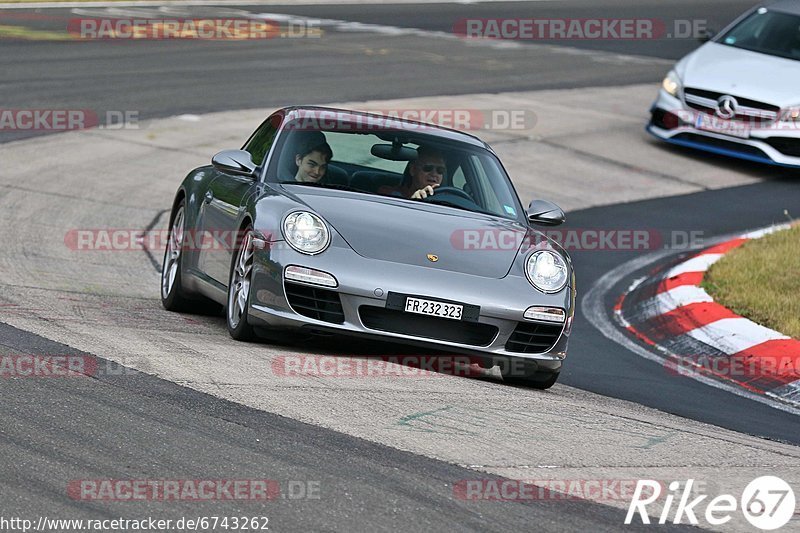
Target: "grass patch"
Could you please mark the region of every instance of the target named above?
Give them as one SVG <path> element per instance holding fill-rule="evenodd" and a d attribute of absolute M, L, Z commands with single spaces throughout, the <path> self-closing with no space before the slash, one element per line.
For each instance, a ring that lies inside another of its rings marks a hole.
<path fill-rule="evenodd" d="M 800 225 L 791 229 L 773 233 L 762 238 L 749 241 L 728 253 L 711 267 L 705 277 L 702 286 L 716 301 L 738 314 L 764 326 L 800 340 Z"/>

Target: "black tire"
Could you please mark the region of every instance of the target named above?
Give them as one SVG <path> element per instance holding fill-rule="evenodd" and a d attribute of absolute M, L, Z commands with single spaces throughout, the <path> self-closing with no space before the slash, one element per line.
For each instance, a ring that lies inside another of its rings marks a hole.
<path fill-rule="evenodd" d="M 170 226 L 161 271 L 161 298 L 162 306 L 169 311 L 180 312 L 188 311 L 197 305 L 197 302 L 188 297 L 182 285 L 183 238 L 185 230 L 185 203 L 183 199 L 174 209 L 170 220 Z"/>
<path fill-rule="evenodd" d="M 254 327 L 248 323 L 248 313 L 250 298 L 250 283 L 252 276 L 253 255 L 252 240 L 253 233 L 252 226 L 248 225 L 239 232 L 237 243 L 232 259 L 229 277 L 228 294 L 226 301 L 226 322 L 229 333 L 233 339 L 240 341 L 251 341 L 257 338 Z M 241 294 L 243 290 L 247 291 L 242 298 Z M 247 264 L 249 256 L 249 269 Z"/>

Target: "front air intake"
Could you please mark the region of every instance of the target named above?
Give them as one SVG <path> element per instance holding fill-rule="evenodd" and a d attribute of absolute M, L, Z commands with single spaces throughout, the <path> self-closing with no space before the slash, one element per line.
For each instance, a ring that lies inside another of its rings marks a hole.
<path fill-rule="evenodd" d="M 345 318 L 339 294 L 335 291 L 328 289 L 290 282 L 286 281 L 285 286 L 287 300 L 292 309 L 299 314 L 310 318 L 331 323 L 342 324 Z"/>
<path fill-rule="evenodd" d="M 562 324 L 548 324 L 533 322 L 520 322 L 508 340 L 505 347 L 506 351 L 518 353 L 541 353 L 546 352 L 554 347 L 560 336 L 564 325 Z"/>

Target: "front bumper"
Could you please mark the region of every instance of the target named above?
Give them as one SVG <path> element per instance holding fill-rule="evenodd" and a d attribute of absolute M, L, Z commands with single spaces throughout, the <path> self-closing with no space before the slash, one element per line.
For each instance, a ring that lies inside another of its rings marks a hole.
<path fill-rule="evenodd" d="M 651 107 L 651 119 L 645 129 L 656 137 L 669 143 L 745 160 L 787 167 L 800 168 L 800 124 L 775 121 L 771 123 L 759 124 L 750 128 L 745 137 L 738 136 L 697 128 L 697 117 L 700 112 L 688 106 L 679 99 L 672 96 L 661 89 L 656 100 Z"/>
<path fill-rule="evenodd" d="M 349 335 L 371 337 L 430 347 L 439 350 L 478 355 L 485 358 L 512 357 L 535 361 L 542 370 L 558 371 L 565 356 L 574 312 L 574 292 L 569 286 L 557 294 L 543 294 L 536 291 L 524 277 L 509 275 L 501 279 L 491 279 L 455 272 L 365 258 L 335 239 L 330 248 L 320 255 L 308 256 L 294 251 L 283 242 L 271 242 L 266 249 L 256 251 L 250 295 L 249 317 L 252 324 L 278 329 L 291 328 L 307 328 Z M 364 308 L 386 310 L 389 292 L 460 302 L 481 307 L 475 329 L 497 329 L 485 343 L 460 343 L 418 335 L 379 330 L 364 324 Z M 327 272 L 337 277 L 338 285 L 334 290 L 339 296 L 344 319 L 339 323 L 311 318 L 298 313 L 291 305 L 287 297 L 284 270 L 287 265 L 297 265 Z M 542 324 L 523 318 L 524 311 L 532 305 L 562 308 L 566 311 L 566 323 L 558 325 L 559 331 L 552 347 L 539 353 L 525 353 L 507 350 L 507 343 L 519 324 Z"/>

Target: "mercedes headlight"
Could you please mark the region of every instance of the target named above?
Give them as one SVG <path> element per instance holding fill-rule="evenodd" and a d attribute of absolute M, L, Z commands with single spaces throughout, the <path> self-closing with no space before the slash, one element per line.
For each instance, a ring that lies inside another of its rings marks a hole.
<path fill-rule="evenodd" d="M 535 288 L 545 293 L 553 293 L 558 292 L 564 288 L 568 280 L 569 276 L 568 267 L 563 257 L 556 252 L 544 250 L 540 250 L 535 252 L 529 256 L 526 262 L 526 274 L 529 281 Z"/>
<path fill-rule="evenodd" d="M 296 250 L 302 253 L 312 255 L 317 254 L 325 250 L 330 242 L 330 233 L 324 221 L 318 216 L 312 213 L 304 211 L 290 213 L 284 220 L 283 225 L 283 231 L 286 241 Z"/>
<path fill-rule="evenodd" d="M 679 92 L 681 88 L 681 81 L 677 74 L 674 70 L 670 70 L 662 82 L 662 88 L 669 94 L 674 97 L 677 97 Z"/>

